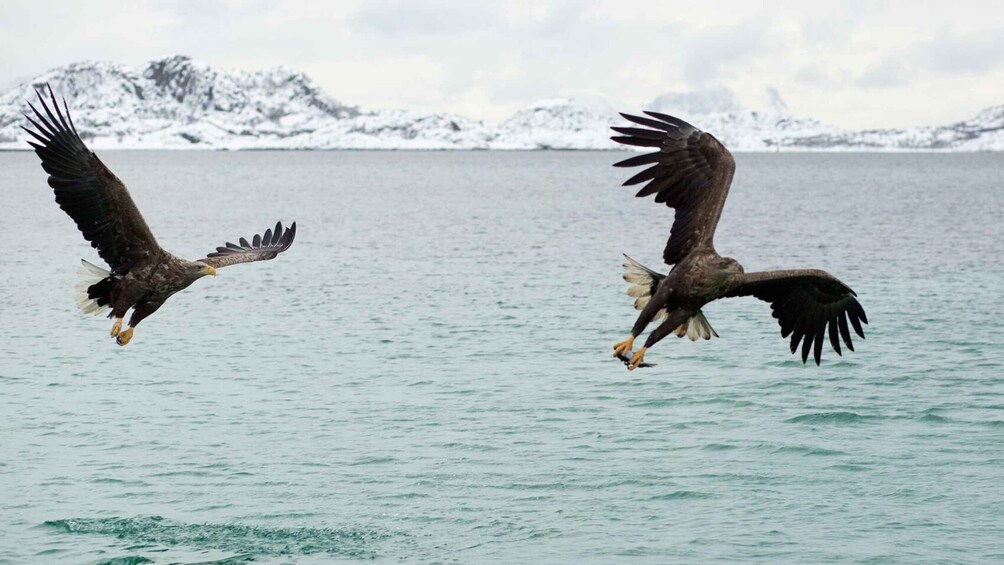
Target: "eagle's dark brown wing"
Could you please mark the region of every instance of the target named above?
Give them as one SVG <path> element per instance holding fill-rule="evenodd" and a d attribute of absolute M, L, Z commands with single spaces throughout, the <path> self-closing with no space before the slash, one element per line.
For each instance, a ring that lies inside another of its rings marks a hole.
<path fill-rule="evenodd" d="M 637 156 L 615 163 L 616 167 L 650 166 L 625 182 L 625 186 L 648 182 L 635 196 L 643 197 L 655 194 L 655 201 L 676 209 L 676 216 L 664 254 L 666 264 L 674 265 L 695 248 L 702 245 L 713 246 L 713 236 L 728 193 L 735 167 L 734 159 L 727 149 L 712 136 L 677 118 L 663 114 L 645 111 L 650 118 L 621 114 L 627 120 L 646 127 L 613 127 L 612 130 L 624 135 L 611 137 L 615 141 L 627 145 L 656 148 L 657 152 Z"/>
<path fill-rule="evenodd" d="M 74 127 L 64 99 L 62 111 L 49 87 L 52 109 L 41 94 L 36 91 L 43 113 L 28 102 L 35 117 L 24 114 L 36 131 L 22 127 L 36 140 L 28 142 L 42 161 L 42 167 L 49 175 L 48 184 L 53 188 L 57 203 L 74 220 L 85 239 L 89 241 L 106 263 L 118 274 L 125 274 L 135 265 L 155 259 L 163 252 L 129 194 L 124 184 L 85 146 Z"/>
<path fill-rule="evenodd" d="M 771 303 L 773 314 L 780 324 L 782 337 L 791 336 L 790 348 L 793 354 L 802 340 L 801 357 L 805 364 L 811 347 L 817 366 L 820 362 L 824 336 L 827 332 L 831 347 L 842 356 L 838 333 L 848 348 L 853 351 L 848 321 L 859 337 L 864 338 L 862 323 L 867 324 L 867 317 L 854 292 L 837 278 L 822 270 L 804 269 L 740 274 L 735 276 L 727 297 L 746 296 L 751 295 L 761 300 Z"/>
<path fill-rule="evenodd" d="M 261 235 L 255 235 L 250 242 L 243 237 L 239 239 L 239 245 L 228 242 L 222 247 L 217 247 L 216 251 L 208 255 L 202 262 L 217 268 L 243 263 L 268 260 L 272 259 L 289 248 L 294 240 L 296 232 L 296 222 L 292 223 L 288 228 L 284 229 L 280 221 L 273 229 L 268 229 Z"/>

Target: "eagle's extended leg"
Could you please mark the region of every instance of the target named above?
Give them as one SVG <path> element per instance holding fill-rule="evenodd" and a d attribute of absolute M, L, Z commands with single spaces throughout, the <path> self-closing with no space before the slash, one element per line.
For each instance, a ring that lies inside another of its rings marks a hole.
<path fill-rule="evenodd" d="M 136 304 L 131 315 L 128 328 L 124 331 L 120 333 L 116 340 L 117 344 L 121 346 L 127 345 L 132 339 L 135 327 L 146 317 L 154 313 L 163 303 L 163 301 L 144 301 Z"/>
<path fill-rule="evenodd" d="M 111 330 L 110 336 L 116 339 L 117 343 L 121 343 L 122 336 L 124 332 L 122 330 L 124 318 L 132 304 L 127 300 L 122 300 L 114 306 L 110 315 L 110 317 L 114 317 L 115 321 Z M 128 343 L 128 338 L 126 338 L 126 343 Z"/>
<path fill-rule="evenodd" d="M 682 323 L 688 320 L 693 313 L 688 310 L 678 309 L 671 312 L 663 322 L 653 331 L 648 336 L 643 347 L 638 350 L 631 358 L 627 367 L 631 372 L 644 362 L 644 356 L 647 350 L 659 341 L 671 333 Z"/>
<path fill-rule="evenodd" d="M 628 338 L 614 345 L 614 351 L 613 356 L 622 359 L 626 359 L 631 355 L 634 341 L 645 329 L 659 311 L 665 307 L 671 293 L 672 289 L 670 285 L 661 285 L 640 313 L 632 329 L 631 334 Z"/>

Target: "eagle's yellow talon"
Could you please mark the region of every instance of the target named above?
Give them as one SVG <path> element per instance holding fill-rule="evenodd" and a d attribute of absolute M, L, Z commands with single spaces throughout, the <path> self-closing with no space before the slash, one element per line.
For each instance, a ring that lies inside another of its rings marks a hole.
<path fill-rule="evenodd" d="M 120 334 L 123 321 L 122 318 L 118 318 L 114 324 L 109 336 L 113 337 L 118 337 Z"/>
<path fill-rule="evenodd" d="M 642 364 L 644 360 L 644 355 L 647 349 L 646 347 L 642 347 L 633 355 L 628 365 L 628 370 L 632 371 Z"/>
<path fill-rule="evenodd" d="M 134 331 L 132 327 L 129 327 L 128 329 L 122 332 L 116 337 L 116 341 L 118 345 L 123 346 L 127 345 L 131 340 Z"/>
<path fill-rule="evenodd" d="M 633 342 L 635 338 L 632 336 L 625 340 L 618 343 L 614 345 L 614 350 L 613 357 L 625 356 L 631 353 L 633 346 Z"/>

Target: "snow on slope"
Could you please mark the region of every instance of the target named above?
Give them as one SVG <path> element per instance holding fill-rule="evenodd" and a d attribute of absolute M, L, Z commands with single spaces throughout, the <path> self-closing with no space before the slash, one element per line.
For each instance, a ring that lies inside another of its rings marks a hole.
<path fill-rule="evenodd" d="M 236 71 L 222 72 L 184 57 L 172 57 L 152 62 L 139 72 L 117 64 L 84 62 L 51 71 L 3 95 L 0 99 L 0 146 L 23 140 L 25 134 L 16 127 L 25 123 L 19 112 L 27 109 L 24 99 L 35 101 L 33 89 L 49 83 L 58 96 L 65 97 L 70 104 L 79 134 L 96 147 L 204 147 L 211 148 L 252 147 L 262 142 L 268 143 L 315 129 L 314 124 L 356 116 L 360 111 L 330 99 L 304 75 L 280 68 L 256 73 Z"/>
<path fill-rule="evenodd" d="M 805 136 L 781 140 L 781 146 L 787 148 L 816 148 L 862 150 L 891 150 L 910 151 L 914 150 L 965 151 L 1004 151 L 1004 105 L 985 109 L 972 119 L 944 126 L 925 126 L 913 128 L 852 131 L 836 130 L 816 136 Z"/>
<path fill-rule="evenodd" d="M 48 83 L 69 102 L 78 131 L 92 148 L 299 149 L 615 149 L 608 126 L 624 122 L 609 104 L 594 96 L 575 96 L 538 101 L 497 125 L 450 114 L 402 110 L 368 111 L 332 100 L 304 74 L 283 68 L 252 72 L 217 69 L 179 55 L 150 62 L 140 71 L 112 63 L 82 62 L 55 69 L 0 95 L 0 149 L 26 149 L 22 111 L 27 110 L 24 100 L 34 98 L 33 89 Z M 986 109 L 971 120 L 945 126 L 861 131 L 848 131 L 808 119 L 789 116 L 777 92 L 771 113 L 745 110 L 726 87 L 717 87 L 696 92 L 670 92 L 656 98 L 647 108 L 678 116 L 713 134 L 733 150 L 769 151 L 780 150 L 909 150 L 1004 151 L 1004 105 Z"/>
<path fill-rule="evenodd" d="M 609 139 L 611 133 L 609 127 L 620 119 L 613 108 L 599 100 L 570 97 L 539 101 L 517 112 L 498 127 L 498 134 L 491 146 L 497 149 L 611 149 L 613 144 Z"/>

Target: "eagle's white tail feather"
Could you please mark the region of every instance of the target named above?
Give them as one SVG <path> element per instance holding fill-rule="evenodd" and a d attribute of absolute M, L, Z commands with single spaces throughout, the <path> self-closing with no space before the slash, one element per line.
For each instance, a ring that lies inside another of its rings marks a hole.
<path fill-rule="evenodd" d="M 650 301 L 654 290 L 663 276 L 648 269 L 627 255 L 623 255 L 627 262 L 623 264 L 625 271 L 624 280 L 629 283 L 627 294 L 632 297 L 636 298 L 634 305 L 635 309 L 640 311 L 644 309 Z M 657 312 L 652 321 L 657 322 L 667 317 L 668 313 L 664 308 Z"/>
<path fill-rule="evenodd" d="M 696 341 L 699 337 L 707 340 L 713 337 L 719 337 L 706 318 L 699 309 L 689 320 L 676 328 L 675 333 L 678 337 L 682 337 L 686 335 L 691 341 Z"/>
<path fill-rule="evenodd" d="M 636 298 L 635 307 L 638 310 L 642 310 L 651 296 L 653 287 L 657 286 L 658 282 L 652 272 L 642 265 L 625 254 L 624 256 L 627 262 L 623 266 L 625 269 L 624 280 L 629 283 L 628 291 L 628 295 Z"/>
<path fill-rule="evenodd" d="M 88 292 L 89 287 L 97 283 L 111 275 L 110 272 L 90 263 L 85 260 L 81 260 L 81 266 L 78 270 L 78 278 L 75 287 L 75 298 L 78 308 L 85 314 L 96 314 L 109 308 L 108 306 L 102 306 L 98 304 L 97 300 L 89 297 Z"/>

